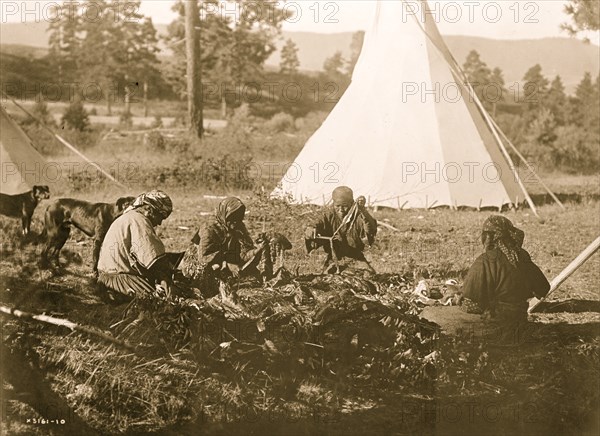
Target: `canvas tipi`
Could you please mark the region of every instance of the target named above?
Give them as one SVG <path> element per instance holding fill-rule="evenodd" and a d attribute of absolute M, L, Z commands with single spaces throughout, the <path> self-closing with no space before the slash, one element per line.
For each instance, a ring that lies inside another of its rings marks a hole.
<path fill-rule="evenodd" d="M 350 86 L 323 124 L 308 141 L 272 195 L 290 197 L 294 203 L 327 204 L 336 185 L 348 185 L 358 195 L 365 195 L 370 205 L 398 208 L 427 208 L 441 206 L 497 207 L 521 201 L 527 196 L 491 121 L 478 105 L 453 64 L 456 65 L 428 10 L 426 1 L 413 2 L 393 1 L 378 1 L 373 28 L 366 33 L 362 51 L 354 71 Z M 415 9 L 416 3 L 421 6 L 420 12 Z"/>
<path fill-rule="evenodd" d="M 51 181 L 48 175 L 50 170 L 46 161 L 33 146 L 31 140 L 17 124 L 7 113 L 4 107 L 0 106 L 0 194 L 15 195 L 31 191 L 34 185 L 49 185 Z"/>

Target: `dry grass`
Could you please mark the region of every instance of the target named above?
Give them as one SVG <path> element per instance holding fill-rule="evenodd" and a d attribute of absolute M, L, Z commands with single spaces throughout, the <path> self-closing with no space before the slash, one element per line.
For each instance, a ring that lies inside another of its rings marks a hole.
<path fill-rule="evenodd" d="M 305 275 L 287 286 L 275 289 L 243 287 L 239 290 L 240 304 L 204 303 L 200 312 L 176 305 L 165 309 L 155 303 L 128 308 L 103 306 L 88 281 L 91 258 L 91 241 L 75 232 L 61 255 L 67 273 L 56 277 L 36 267 L 42 245 L 20 241 L 18 222 L 0 216 L 1 303 L 37 313 L 45 312 L 108 331 L 139 346 L 136 354 L 53 328 L 32 326 L 13 321 L 4 324 L 3 336 L 39 358 L 51 384 L 92 426 L 110 433 L 159 431 L 172 434 L 265 433 L 366 433 L 451 431 L 476 434 L 492 429 L 507 433 L 534 433 L 593 430 L 593 410 L 597 410 L 598 313 L 536 315 L 532 319 L 540 329 L 531 332 L 532 341 L 512 348 L 486 348 L 463 339 L 440 338 L 405 313 L 415 307 L 401 294 L 402 283 L 409 287 L 421 276 L 435 282 L 451 278 L 461 279 L 480 250 L 479 231 L 489 212 L 407 211 L 378 210 L 374 217 L 399 229 L 395 231 L 380 227 L 377 243 L 366 254 L 380 275 L 372 279 L 373 286 L 358 277 L 342 283 L 313 280 L 322 263 L 323 253 L 304 254 L 302 228 L 317 210 L 309 207 L 296 208 L 230 187 L 178 186 L 175 179 L 163 185 L 152 183 L 156 167 L 176 167 L 182 156 L 152 154 L 142 147 L 140 136 L 110 139 L 90 151 L 91 157 L 107 167 L 117 161 L 138 163 L 143 173 L 125 192 L 104 182 L 84 185 L 76 192 L 67 183 L 55 193 L 95 201 L 112 201 L 121 194 L 135 194 L 147 188 L 161 187 L 174 198 L 175 212 L 157 231 L 169 250 L 185 250 L 194 232 L 218 203 L 218 199 L 203 198 L 203 194 L 235 194 L 248 204 L 247 223 L 253 236 L 264 228 L 286 234 L 294 246 L 286 258 L 286 267 Z M 566 212 L 551 204 L 540 206 L 543 225 L 526 208 L 505 215 L 526 232 L 525 247 L 550 279 L 556 275 L 598 234 L 597 177 L 552 177 L 549 182 L 563 194 L 583 193 L 589 196 L 567 204 Z M 437 428 L 427 408 L 451 404 L 466 408 L 470 401 L 481 407 L 494 403 L 507 415 L 522 406 L 520 418 L 488 422 L 479 415 L 475 422 L 442 420 Z M 599 300 L 600 256 L 595 256 L 566 282 L 554 299 Z M 8 430 L 13 434 L 37 432 L 40 428 L 16 426 L 25 414 L 16 401 L 10 401 Z M 258 320 L 280 336 L 276 339 L 258 335 Z M 284 162 L 298 144 L 282 146 L 275 158 Z M 190 156 L 215 156 L 224 151 L 193 149 Z M 40 232 L 43 202 L 34 215 L 33 230 Z M 135 327 L 124 330 L 144 310 L 150 315 Z M 351 289 L 369 298 L 375 286 L 376 301 L 367 301 L 352 295 Z M 274 139 L 260 136 L 255 141 L 264 140 L 263 156 Z M 214 330 L 201 334 L 199 318 Z M 189 329 L 195 342 L 185 336 Z"/>

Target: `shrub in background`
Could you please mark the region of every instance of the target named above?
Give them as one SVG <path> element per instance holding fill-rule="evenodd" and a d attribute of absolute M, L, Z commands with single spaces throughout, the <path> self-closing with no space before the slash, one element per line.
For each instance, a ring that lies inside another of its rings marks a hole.
<path fill-rule="evenodd" d="M 56 127 L 56 122 L 54 118 L 48 108 L 48 106 L 42 96 L 38 96 L 36 102 L 31 111 L 32 115 L 38 120 L 48 127 Z M 29 117 L 25 120 L 25 124 L 35 124 L 36 122 L 33 118 Z"/>
<path fill-rule="evenodd" d="M 22 125 L 23 129 L 32 141 L 35 147 L 44 156 L 64 154 L 66 148 L 55 139 L 53 135 L 44 128 L 35 123 L 28 125 Z"/>
<path fill-rule="evenodd" d="M 66 129 L 59 133 L 61 136 L 74 146 L 79 149 L 86 149 L 95 146 L 99 140 L 103 130 L 101 126 L 97 126 L 89 129 L 88 130 L 82 131 L 71 129 Z M 62 146 L 62 144 L 61 147 L 66 148 Z"/>
<path fill-rule="evenodd" d="M 165 148 L 168 153 L 174 153 L 178 155 L 186 155 L 189 151 L 191 146 L 191 142 L 189 138 L 185 137 L 176 137 L 174 138 L 168 138 L 165 143 Z"/>
<path fill-rule="evenodd" d="M 152 151 L 160 152 L 164 152 L 166 142 L 164 136 L 160 132 L 156 131 L 151 131 L 144 136 L 144 144 Z"/>
<path fill-rule="evenodd" d="M 83 105 L 83 103 L 79 100 L 75 100 L 68 106 L 62 118 L 62 124 L 68 128 L 82 132 L 90 129 L 90 125 L 89 116 Z"/>
<path fill-rule="evenodd" d="M 133 125 L 133 116 L 131 112 L 125 111 L 120 114 L 119 119 L 119 125 L 122 127 L 127 128 L 131 128 Z"/>
<path fill-rule="evenodd" d="M 295 129 L 304 133 L 312 134 L 319 128 L 327 117 L 328 113 L 319 111 L 317 112 L 312 112 L 308 113 L 305 117 L 296 119 L 295 122 Z"/>
<path fill-rule="evenodd" d="M 151 128 L 156 129 L 161 128 L 163 127 L 163 123 L 162 118 L 160 115 L 155 115 L 154 119 L 150 126 Z"/>
<path fill-rule="evenodd" d="M 295 124 L 294 119 L 292 115 L 285 113 L 281 112 L 274 115 L 271 119 L 264 123 L 266 130 L 272 133 L 276 133 L 287 132 L 295 130 Z"/>
<path fill-rule="evenodd" d="M 562 168 L 570 172 L 595 173 L 600 167 L 600 138 L 596 135 L 577 126 L 571 125 L 556 128 L 556 139 L 554 143 L 553 151 L 554 159 L 560 164 Z"/>

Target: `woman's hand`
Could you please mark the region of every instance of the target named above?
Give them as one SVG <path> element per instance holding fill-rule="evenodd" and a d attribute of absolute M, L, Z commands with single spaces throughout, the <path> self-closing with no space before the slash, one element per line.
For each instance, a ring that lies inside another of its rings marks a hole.
<path fill-rule="evenodd" d="M 172 298 L 172 294 L 170 285 L 169 285 L 168 281 L 164 280 L 161 280 L 160 283 L 160 287 L 165 291 L 165 295 L 166 299 L 170 300 Z"/>
<path fill-rule="evenodd" d="M 238 265 L 230 263 L 228 263 L 226 264 L 227 268 L 235 278 L 239 277 L 240 271 L 240 269 Z"/>

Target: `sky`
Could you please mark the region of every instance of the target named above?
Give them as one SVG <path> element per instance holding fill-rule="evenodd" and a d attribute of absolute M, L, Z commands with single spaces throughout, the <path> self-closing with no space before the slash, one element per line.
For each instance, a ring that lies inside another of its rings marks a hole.
<path fill-rule="evenodd" d="M 568 22 L 570 17 L 564 13 L 565 0 L 429 0 L 430 5 L 434 12 L 435 20 L 442 34 L 476 36 L 499 39 L 524 39 L 550 37 L 568 37 L 567 33 L 560 29 L 561 23 Z M 345 32 L 368 29 L 372 23 L 377 0 L 286 0 L 273 0 L 273 4 L 283 7 L 296 14 L 283 24 L 283 30 L 328 33 Z M 61 0 L 0 0 L 1 8 L 0 13 L 1 23 L 29 21 L 44 15 L 49 5 L 61 3 Z M 151 17 L 155 23 L 169 24 L 175 17 L 175 13 L 171 10 L 174 0 L 142 0 L 140 12 Z M 248 8 L 235 10 L 224 1 L 212 13 L 220 13 L 235 17 L 252 10 L 257 4 L 247 0 Z M 597 45 L 600 41 L 600 32 L 582 35 L 587 37 Z M 406 0 L 407 8 L 419 4 L 414 0 Z M 35 11 L 37 6 L 37 13 L 23 14 L 24 9 Z M 265 15 L 269 14 L 269 9 L 260 11 Z"/>
<path fill-rule="evenodd" d="M 560 29 L 561 23 L 568 22 L 569 18 L 564 12 L 565 0 L 546 0 L 540 1 L 518 0 L 454 0 L 434 1 L 430 0 L 430 6 L 437 12 L 436 21 L 442 34 L 469 35 L 500 39 L 522 39 L 552 37 L 568 37 L 567 33 Z M 329 33 L 363 30 L 370 28 L 377 0 L 290 0 L 285 8 L 298 14 L 284 23 L 283 29 L 287 31 L 303 31 Z M 173 0 L 142 0 L 141 11 L 145 14 L 151 16 L 156 23 L 169 23 L 176 15 L 170 10 Z M 223 6 L 219 13 L 242 14 L 244 10 L 234 11 Z M 598 33 L 584 35 L 597 45 L 600 39 Z M 281 1 L 280 5 L 287 4 Z"/>

